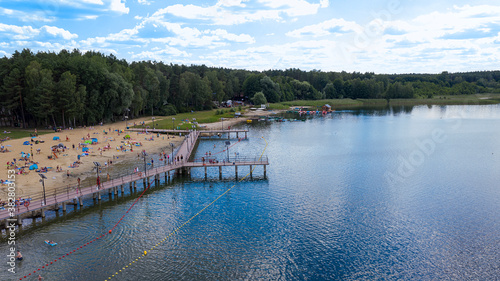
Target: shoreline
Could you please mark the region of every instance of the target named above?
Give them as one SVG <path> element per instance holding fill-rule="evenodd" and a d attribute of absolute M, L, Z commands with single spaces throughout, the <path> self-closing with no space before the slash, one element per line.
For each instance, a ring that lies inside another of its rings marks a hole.
<path fill-rule="evenodd" d="M 11 152 L 0 153 L 0 159 L 5 167 L 0 175 L 1 180 L 8 180 L 8 170 L 16 170 L 15 177 L 9 179 L 16 184 L 16 198 L 29 198 L 33 194 L 41 192 L 42 186 L 37 170 L 47 167 L 48 172 L 42 172 L 46 176 L 45 185 L 46 193 L 58 187 L 69 186 L 76 186 L 79 178 L 82 182 L 93 178 L 95 171 L 93 162 L 99 162 L 104 168 L 109 162 L 110 174 L 114 166 L 131 166 L 135 161 L 138 152 L 144 150 L 151 155 L 159 154 L 162 150 L 170 149 L 170 143 L 174 143 L 177 148 L 183 139 L 181 136 L 162 135 L 158 138 L 155 134 L 139 132 L 122 132 L 126 125 L 125 121 L 100 126 L 72 129 L 41 135 L 32 139 L 39 141 L 37 143 L 29 137 L 4 141 L 2 145 Z M 0 201 L 5 201 L 8 197 L 8 184 L 0 184 Z M 82 145 L 84 141 L 95 138 L 99 141 L 95 144 Z M 126 121 L 129 123 L 146 121 L 149 117 Z M 53 153 L 50 147 L 62 144 L 58 151 Z M 83 147 L 88 147 L 88 155 L 83 156 Z M 30 170 L 30 165 L 37 164 L 38 169 Z M 126 134 L 130 134 L 130 139 L 123 139 Z M 28 161 L 21 160 L 23 153 Z M 58 166 L 62 171 L 56 172 Z M 27 157 L 33 151 L 32 157 Z M 14 162 L 15 165 L 7 165 Z M 54 140 L 55 136 L 60 139 Z"/>
<path fill-rule="evenodd" d="M 48 171 L 43 173 L 47 178 L 44 183 L 47 194 L 57 189 L 67 186 L 73 187 L 77 186 L 79 178 L 82 186 L 95 183 L 95 171 L 93 162 L 99 162 L 104 168 L 101 175 L 104 179 L 109 170 L 111 178 L 114 172 L 118 172 L 137 166 L 143 167 L 137 164 L 137 154 L 143 150 L 152 157 L 163 151 L 169 152 L 171 142 L 177 149 L 184 138 L 180 136 L 170 135 L 159 135 L 141 132 L 124 132 L 125 127 L 140 122 L 147 124 L 153 121 L 147 117 L 90 127 L 71 129 L 41 135 L 35 138 L 27 137 L 5 141 L 1 144 L 11 152 L 0 153 L 0 159 L 6 167 L 0 177 L 4 181 L 8 179 L 7 171 L 15 169 L 16 198 L 29 198 L 34 194 L 40 193 L 42 189 L 38 169 L 30 170 L 31 165 L 36 164 L 39 170 L 48 166 Z M 248 118 L 271 115 L 271 111 L 246 112 L 241 117 L 224 120 L 224 128 L 245 122 Z M 0 203 L 8 198 L 8 184 L 0 184 Z M 202 124 L 203 130 L 220 128 L 220 122 Z M 51 152 L 51 147 L 59 144 L 63 146 L 56 153 Z M 95 144 L 80 145 L 86 141 L 90 142 L 93 137 L 99 141 Z M 83 156 L 83 147 L 88 147 L 88 155 Z M 29 161 L 19 160 L 24 154 Z M 130 135 L 130 139 L 123 139 L 126 134 Z M 6 164 L 15 162 L 15 167 Z M 60 172 L 56 171 L 57 167 L 62 168 Z M 27 157 L 33 151 L 32 157 Z M 77 162 L 77 166 L 70 168 Z M 120 168 L 115 171 L 115 166 Z M 55 136 L 60 138 L 54 140 Z"/>

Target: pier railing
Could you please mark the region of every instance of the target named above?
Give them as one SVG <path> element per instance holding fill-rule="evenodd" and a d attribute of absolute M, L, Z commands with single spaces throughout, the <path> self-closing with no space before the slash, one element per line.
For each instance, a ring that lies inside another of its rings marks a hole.
<path fill-rule="evenodd" d="M 269 164 L 267 156 L 257 157 L 244 157 L 237 156 L 233 157 L 218 159 L 214 157 L 206 157 L 198 158 L 192 161 L 183 164 L 184 166 L 189 167 L 199 166 L 204 164 L 207 165 L 214 164 L 218 166 L 247 165 L 267 165 Z"/>
<path fill-rule="evenodd" d="M 166 161 L 159 161 L 149 167 L 146 165 L 145 171 L 113 173 L 113 175 L 109 175 L 109 179 L 100 172 L 100 187 L 97 186 L 97 177 L 88 178 L 80 182 L 80 184 L 71 184 L 54 187 L 46 190 L 44 195 L 42 184 L 40 182 L 40 191 L 27 195 L 28 197 L 23 198 L 24 203 L 16 205 L 16 216 L 28 212 L 33 211 L 56 204 L 69 201 L 73 199 L 77 200 L 81 197 L 105 190 L 111 192 L 111 188 L 113 188 L 163 173 L 182 168 L 210 166 L 269 165 L 267 156 L 255 157 L 242 157 L 236 156 L 223 159 L 200 158 L 193 161 L 173 161 L 173 159 L 169 159 L 170 163 Z M 184 155 L 188 159 L 194 148 L 200 131 L 194 131 L 191 136 L 184 139 L 173 158 L 177 158 L 178 155 Z M 0 221 L 9 217 L 8 206 L 4 206 L 5 209 L 0 209 Z M 136 165 L 142 167 L 142 159 L 140 164 Z M 26 206 L 27 200 L 29 202 Z"/>
<path fill-rule="evenodd" d="M 145 173 L 144 171 L 131 173 L 127 172 L 118 173 L 108 180 L 105 176 L 101 181 L 99 189 L 97 187 L 97 182 L 95 177 L 93 181 L 87 180 L 81 182 L 80 186 L 74 185 L 61 186 L 46 190 L 44 195 L 42 184 L 40 184 L 40 191 L 29 195 L 29 197 L 23 197 L 21 203 L 16 206 L 16 215 L 40 209 L 46 206 L 50 206 L 59 203 L 66 202 L 70 200 L 89 195 L 99 191 L 110 190 L 110 188 L 122 185 L 150 177 L 155 175 L 182 167 L 181 165 L 168 164 L 164 164 L 148 169 Z M 2 211 L 0 208 L 0 220 L 9 217 L 7 204 Z"/>

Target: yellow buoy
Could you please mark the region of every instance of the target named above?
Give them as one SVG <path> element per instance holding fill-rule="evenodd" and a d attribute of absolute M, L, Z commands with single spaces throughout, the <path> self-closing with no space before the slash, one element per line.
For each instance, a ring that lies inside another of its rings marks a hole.
<path fill-rule="evenodd" d="M 144 255 L 147 255 L 147 251 L 144 251 Z"/>

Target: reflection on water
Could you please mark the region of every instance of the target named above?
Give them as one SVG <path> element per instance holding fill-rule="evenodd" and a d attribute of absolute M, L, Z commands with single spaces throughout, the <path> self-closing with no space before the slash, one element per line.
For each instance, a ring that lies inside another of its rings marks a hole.
<path fill-rule="evenodd" d="M 305 122 L 273 122 L 263 121 L 241 125 L 250 129 L 249 138 L 238 143 L 231 139 L 230 155 L 253 156 L 261 154 L 267 140 L 269 144 L 266 153 L 270 161 L 267 171 L 268 179 L 262 179 L 262 167 L 255 168 L 255 180 L 234 181 L 234 167 L 227 167 L 222 171 L 226 180 L 218 181 L 218 169 L 208 169 L 208 181 L 203 181 L 204 169 L 193 170 L 192 178 L 152 190 L 139 200 L 113 233 L 40 272 L 48 280 L 105 280 L 158 243 L 165 241 L 115 277 L 120 280 L 224 280 L 247 279 L 281 280 L 466 279 L 495 280 L 500 273 L 497 262 L 500 258 L 500 188 L 500 153 L 499 106 L 417 106 L 335 112 L 324 117 L 307 117 Z M 137 195 L 116 201 L 104 202 L 97 206 L 20 234 L 17 241 L 26 259 L 17 265 L 19 273 L 14 276 L 4 270 L 0 274 L 1 280 L 16 280 L 47 262 L 68 252 L 109 230 L 128 209 Z M 197 152 L 197 157 L 208 152 L 222 158 L 227 157 L 224 138 L 202 141 Z M 165 240 L 176 229 L 235 184 L 233 189 Z M 46 239 L 57 241 L 58 246 L 50 247 L 42 242 Z M 0 253 L 7 253 L 7 246 L 4 241 L 0 246 Z M 248 174 L 248 168 L 240 168 L 239 175 Z"/>

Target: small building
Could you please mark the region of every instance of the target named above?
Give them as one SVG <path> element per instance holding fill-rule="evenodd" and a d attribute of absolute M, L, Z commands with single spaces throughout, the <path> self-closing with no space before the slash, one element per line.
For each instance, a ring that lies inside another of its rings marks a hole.
<path fill-rule="evenodd" d="M 329 104 L 325 104 L 322 108 L 322 111 L 331 112 L 331 106 Z"/>

